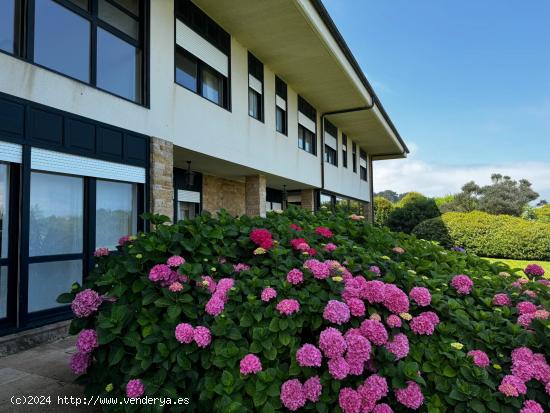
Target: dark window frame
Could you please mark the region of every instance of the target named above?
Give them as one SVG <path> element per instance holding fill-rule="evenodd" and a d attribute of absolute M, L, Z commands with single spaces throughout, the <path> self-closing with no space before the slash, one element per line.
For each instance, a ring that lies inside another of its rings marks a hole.
<path fill-rule="evenodd" d="M 360 173 L 360 179 L 364 181 L 368 181 L 368 159 L 366 151 L 360 149 L 360 161 L 365 160 L 366 163 L 366 167 L 361 166 L 361 164 L 359 165 Z"/>
<path fill-rule="evenodd" d="M 59 71 L 38 63 L 34 62 L 34 39 L 35 35 L 34 24 L 36 18 L 35 13 L 35 5 L 37 0 L 22 0 L 24 3 L 20 18 L 20 31 L 19 35 L 20 47 L 17 53 L 11 53 L 0 49 L 0 53 L 6 54 L 80 83 L 139 106 L 150 108 L 150 72 L 149 68 L 150 40 L 149 20 L 150 14 L 150 0 L 140 0 L 139 35 L 139 41 L 133 38 L 99 18 L 98 13 L 98 0 L 89 0 L 89 9 L 85 10 L 68 0 L 50 0 L 90 22 L 90 81 L 86 82 Z M 141 51 L 141 64 L 140 96 L 139 100 L 133 100 L 98 86 L 97 81 L 97 39 L 98 27 Z M 111 0 L 104 0 L 132 18 L 138 17 Z"/>
<path fill-rule="evenodd" d="M 277 96 L 284 100 L 286 105 L 286 110 L 284 110 L 278 106 L 275 101 L 275 115 L 276 131 L 281 134 L 288 136 L 288 113 L 287 84 L 281 79 L 277 76 L 275 76 L 275 89 L 276 93 L 275 94 L 277 100 Z M 283 112 L 283 130 L 278 129 L 277 120 L 277 112 L 279 111 Z"/>
<path fill-rule="evenodd" d="M 324 122 L 325 140 L 325 144 L 324 148 L 325 152 L 325 162 L 330 164 L 338 168 L 338 130 L 336 126 L 329 121 L 325 119 Z M 336 141 L 336 149 L 333 148 L 326 144 L 326 135 L 327 133 L 335 137 Z"/>
<path fill-rule="evenodd" d="M 250 117 L 259 121 L 263 123 L 265 122 L 265 99 L 264 70 L 264 66 L 262 62 L 258 59 L 248 50 L 248 75 L 251 75 L 259 81 L 261 82 L 262 93 L 260 94 L 250 86 L 250 76 L 248 79 L 248 96 L 252 93 L 259 96 L 258 100 L 259 108 L 257 108 L 258 117 L 252 116 L 250 109 L 250 98 L 248 98 L 249 105 L 248 112 Z"/>
<path fill-rule="evenodd" d="M 314 156 L 317 156 L 317 144 L 316 139 L 317 141 L 316 133 L 313 132 L 304 126 L 300 124 L 298 124 L 298 147 L 307 153 L 308 153 Z M 311 134 L 311 143 L 312 151 L 308 151 L 306 148 L 306 143 L 308 135 L 309 134 Z M 301 139 L 304 144 L 302 146 L 300 145 L 300 141 Z M 303 132 L 304 130 L 303 138 L 301 135 L 302 130 Z"/>
<path fill-rule="evenodd" d="M 317 113 L 315 108 L 305 100 L 302 96 L 298 95 L 298 105 L 297 109 L 298 123 L 298 147 L 306 152 L 311 154 L 317 157 Z M 312 140 L 312 152 L 307 151 L 304 147 L 300 146 L 300 134 L 301 128 L 309 132 L 313 135 Z M 310 130 L 299 123 L 299 114 L 301 113 L 314 122 L 315 128 L 315 132 L 310 131 Z"/>
<path fill-rule="evenodd" d="M 352 162 L 353 172 L 356 173 L 357 173 L 357 146 L 356 142 L 352 141 Z"/>
<path fill-rule="evenodd" d="M 346 134 L 342 134 L 342 165 L 344 168 L 348 168 L 347 149 L 347 136 Z"/>

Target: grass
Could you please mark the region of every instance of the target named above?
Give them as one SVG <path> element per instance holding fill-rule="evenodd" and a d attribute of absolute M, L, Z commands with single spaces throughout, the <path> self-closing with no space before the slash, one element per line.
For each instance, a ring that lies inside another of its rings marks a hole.
<path fill-rule="evenodd" d="M 511 268 L 515 270 L 521 270 L 520 273 L 524 276 L 523 270 L 527 265 L 532 263 L 537 264 L 544 268 L 545 272 L 545 276 L 547 279 L 550 275 L 550 262 L 546 261 L 533 261 L 517 260 L 507 259 L 495 258 L 491 258 L 483 257 L 491 262 L 501 262 L 508 265 Z"/>

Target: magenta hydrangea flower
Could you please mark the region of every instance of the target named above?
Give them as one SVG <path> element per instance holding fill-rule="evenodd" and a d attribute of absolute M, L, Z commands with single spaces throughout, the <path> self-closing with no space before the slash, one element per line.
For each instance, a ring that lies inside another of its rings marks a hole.
<path fill-rule="evenodd" d="M 408 338 L 405 334 L 401 333 L 394 336 L 391 341 L 389 341 L 385 344 L 385 348 L 395 356 L 397 360 L 403 359 L 408 355 L 409 351 L 409 343 Z"/>
<path fill-rule="evenodd" d="M 94 257 L 99 257 L 108 256 L 109 254 L 109 249 L 105 247 L 98 247 L 94 252 Z"/>
<path fill-rule="evenodd" d="M 203 282 L 198 285 L 206 288 L 210 291 L 209 292 L 213 294 L 216 290 L 217 288 L 217 284 L 215 280 L 210 276 L 206 275 L 202 275 L 204 276 L 201 276 L 202 281 Z"/>
<path fill-rule="evenodd" d="M 435 325 L 429 317 L 424 314 L 422 314 L 413 318 L 410 322 L 410 327 L 414 334 L 419 335 L 432 335 L 435 329 Z"/>
<path fill-rule="evenodd" d="M 303 281 L 303 272 L 296 268 L 291 269 L 287 274 L 287 281 L 292 284 L 295 285 L 301 284 Z"/>
<path fill-rule="evenodd" d="M 325 356 L 329 358 L 341 357 L 347 349 L 347 345 L 346 341 L 342 335 L 341 332 L 332 327 L 328 327 L 320 333 L 319 347 Z"/>
<path fill-rule="evenodd" d="M 522 410 L 521 408 L 520 413 L 544 413 L 544 411 L 541 405 L 537 402 L 533 400 L 526 400 L 523 405 Z"/>
<path fill-rule="evenodd" d="M 188 344 L 192 342 L 194 338 L 194 329 L 190 324 L 186 323 L 181 323 L 176 326 L 175 331 L 175 337 L 179 342 L 184 344 Z"/>
<path fill-rule="evenodd" d="M 297 231 L 302 231 L 302 228 L 296 224 L 295 223 L 291 223 L 289 226 L 289 228 L 294 230 Z"/>
<path fill-rule="evenodd" d="M 498 306 L 510 306 L 512 303 L 510 297 L 505 293 L 498 293 L 500 294 L 495 294 L 492 300 L 493 305 Z"/>
<path fill-rule="evenodd" d="M 367 361 L 370 357 L 371 352 L 372 348 L 369 340 L 363 336 L 359 334 L 346 334 L 345 338 L 347 346 L 347 361 L 353 360 L 355 362 L 363 362 Z"/>
<path fill-rule="evenodd" d="M 479 367 L 484 368 L 488 367 L 490 363 L 490 360 L 486 353 L 480 350 L 472 350 L 467 353 L 468 356 L 472 357 L 474 364 Z"/>
<path fill-rule="evenodd" d="M 383 305 L 390 311 L 395 314 L 405 313 L 409 311 L 409 301 L 408 297 L 400 288 L 393 284 L 385 284 L 384 289 L 384 296 Z"/>
<path fill-rule="evenodd" d="M 361 386 L 359 386 L 358 391 L 361 396 L 363 401 L 367 406 L 371 406 L 372 409 L 377 401 L 387 396 L 388 392 L 388 386 L 386 378 L 383 377 L 377 374 L 372 374 L 367 378 Z"/>
<path fill-rule="evenodd" d="M 246 271 L 250 270 L 250 266 L 246 264 L 242 263 L 238 263 L 238 264 L 233 265 L 234 271 L 238 273 L 245 271 Z"/>
<path fill-rule="evenodd" d="M 277 304 L 276 308 L 279 312 L 280 313 L 284 315 L 290 315 L 299 311 L 300 309 L 300 305 L 298 301 L 294 299 L 283 299 Z"/>
<path fill-rule="evenodd" d="M 166 264 L 171 267 L 178 267 L 184 264 L 185 263 L 185 259 L 183 257 L 179 256 L 172 256 L 168 258 Z"/>
<path fill-rule="evenodd" d="M 69 364 L 71 369 L 74 374 L 79 375 L 86 373 L 87 370 L 90 365 L 92 360 L 90 354 L 82 353 L 79 352 L 72 355 L 70 359 L 70 363 Z"/>
<path fill-rule="evenodd" d="M 527 389 L 525 383 L 519 378 L 515 376 L 511 375 L 506 375 L 502 380 L 500 386 L 499 384 L 498 390 L 503 394 L 508 397 L 519 397 L 519 395 L 526 395 Z"/>
<path fill-rule="evenodd" d="M 361 411 L 362 400 L 360 394 L 356 391 L 351 388 L 347 387 L 341 389 L 339 393 L 339 405 L 343 412 L 344 413 L 360 413 Z"/>
<path fill-rule="evenodd" d="M 267 287 L 263 289 L 261 293 L 261 300 L 265 302 L 268 302 L 277 297 L 277 293 L 276 290 L 270 287 Z"/>
<path fill-rule="evenodd" d="M 231 278 L 223 278 L 218 281 L 218 282 L 216 290 L 216 293 L 223 294 L 224 294 L 228 293 L 231 288 L 233 288 L 235 280 Z"/>
<path fill-rule="evenodd" d="M 127 383 L 126 388 L 126 394 L 128 398 L 140 398 L 144 393 L 145 389 L 143 383 L 138 379 L 132 379 Z"/>
<path fill-rule="evenodd" d="M 316 233 L 326 238 L 331 238 L 333 235 L 332 231 L 329 228 L 321 226 L 315 229 L 315 233 Z"/>
<path fill-rule="evenodd" d="M 517 304 L 516 307 L 517 310 L 520 315 L 526 314 L 533 313 L 537 311 L 537 307 L 532 303 L 528 301 L 524 301 Z"/>
<path fill-rule="evenodd" d="M 397 328 L 401 327 L 402 323 L 402 322 L 399 316 L 392 314 L 388 316 L 386 320 L 386 324 L 391 328 Z"/>
<path fill-rule="evenodd" d="M 369 281 L 365 282 L 361 292 L 361 297 L 367 300 L 370 304 L 383 303 L 385 296 L 385 283 L 381 281 L 375 280 L 373 281 Z"/>
<path fill-rule="evenodd" d="M 385 403 L 380 403 L 382 404 L 377 404 L 372 411 L 372 413 L 393 413 L 393 411 L 389 405 Z"/>
<path fill-rule="evenodd" d="M 423 403 L 424 399 L 420 386 L 416 382 L 410 381 L 407 382 L 407 387 L 400 389 L 396 389 L 395 394 L 398 402 L 407 407 L 414 410 L 418 409 Z"/>
<path fill-rule="evenodd" d="M 327 264 L 320 261 L 316 259 L 309 259 L 304 262 L 304 267 L 308 269 L 313 275 L 317 279 L 327 279 L 330 275 L 330 268 Z"/>
<path fill-rule="evenodd" d="M 440 321 L 438 316 L 435 312 L 431 311 L 425 311 L 427 312 L 420 313 L 419 316 L 426 317 L 434 326 L 434 327 L 438 325 Z"/>
<path fill-rule="evenodd" d="M 384 326 L 380 321 L 369 319 L 362 321 L 360 327 L 361 333 L 371 342 L 376 345 L 380 346 L 385 344 L 388 339 L 388 335 L 387 331 Z"/>
<path fill-rule="evenodd" d="M 253 243 L 262 248 L 266 249 L 270 249 L 273 245 L 272 234 L 268 230 L 264 229 L 255 229 L 250 232 L 250 238 Z"/>
<path fill-rule="evenodd" d="M 320 367 L 322 362 L 322 356 L 321 352 L 318 348 L 311 344 L 306 344 L 296 351 L 296 359 L 298 363 L 301 367 Z"/>
<path fill-rule="evenodd" d="M 322 393 L 322 387 L 320 379 L 318 376 L 313 376 L 305 381 L 303 385 L 303 389 L 306 399 L 314 403 L 318 401 L 320 396 Z"/>
<path fill-rule="evenodd" d="M 375 274 L 376 276 L 380 276 L 381 275 L 381 271 L 379 267 L 375 265 L 373 265 L 369 267 L 369 272 L 371 272 Z"/>
<path fill-rule="evenodd" d="M 285 407 L 291 411 L 295 411 L 304 406 L 306 402 L 306 396 L 304 391 L 303 386 L 298 379 L 292 379 L 288 380 L 282 384 L 280 394 L 280 399 L 282 403 Z"/>
<path fill-rule="evenodd" d="M 350 367 L 346 360 L 342 357 L 337 357 L 335 358 L 331 358 L 328 362 L 328 366 L 329 372 L 334 379 L 338 380 L 342 380 L 347 377 L 349 373 Z"/>
<path fill-rule="evenodd" d="M 255 374 L 262 371 L 262 365 L 260 359 L 256 355 L 252 354 L 248 354 L 242 358 L 240 362 L 240 372 L 244 375 Z"/>
<path fill-rule="evenodd" d="M 83 317 L 87 317 L 97 311 L 103 300 L 99 294 L 95 291 L 91 289 L 86 289 L 78 293 L 77 293 L 71 304 L 71 308 L 76 317 L 82 318 Z"/>
<path fill-rule="evenodd" d="M 328 252 L 332 252 L 337 249 L 337 246 L 333 243 L 329 243 L 325 245 L 324 250 Z"/>
<path fill-rule="evenodd" d="M 171 279 L 172 275 L 172 270 L 169 265 L 163 264 L 157 264 L 150 270 L 149 275 L 149 279 L 154 282 L 165 282 Z"/>
<path fill-rule="evenodd" d="M 201 326 L 199 326 L 194 329 L 194 340 L 198 346 L 202 348 L 206 347 L 210 344 L 211 340 L 211 334 L 209 329 L 205 327 Z"/>
<path fill-rule="evenodd" d="M 428 306 L 431 302 L 431 295 L 428 289 L 423 287 L 413 287 L 409 293 L 409 297 L 419 306 L 422 307 Z"/>
<path fill-rule="evenodd" d="M 346 303 L 349 309 L 352 316 L 357 317 L 362 317 L 366 314 L 366 309 L 365 305 L 363 301 L 357 298 L 350 298 L 346 300 Z"/>
<path fill-rule="evenodd" d="M 128 235 L 127 235 L 120 238 L 119 237 L 118 244 L 119 246 L 123 246 L 127 243 L 131 241 L 131 237 Z"/>
<path fill-rule="evenodd" d="M 472 280 L 466 275 L 462 274 L 453 277 L 451 281 L 451 286 L 456 290 L 458 294 L 463 295 L 469 295 L 474 284 Z"/>
<path fill-rule="evenodd" d="M 96 331 L 93 329 L 84 329 L 79 333 L 78 338 L 76 344 L 77 349 L 79 353 L 87 354 L 91 353 L 94 349 L 98 347 L 98 337 Z"/>
<path fill-rule="evenodd" d="M 545 273 L 544 269 L 540 266 L 536 264 L 528 264 L 524 270 L 524 273 L 528 276 L 538 277 L 542 277 Z"/>
<path fill-rule="evenodd" d="M 348 306 L 344 303 L 336 300 L 329 300 L 323 311 L 323 318 L 328 321 L 336 324 L 340 325 L 349 321 L 350 317 L 350 310 Z"/>
<path fill-rule="evenodd" d="M 217 316 L 223 312 L 225 305 L 225 303 L 221 295 L 217 294 L 215 294 L 211 296 L 211 297 L 208 301 L 205 306 L 205 309 L 206 313 L 212 316 Z"/>

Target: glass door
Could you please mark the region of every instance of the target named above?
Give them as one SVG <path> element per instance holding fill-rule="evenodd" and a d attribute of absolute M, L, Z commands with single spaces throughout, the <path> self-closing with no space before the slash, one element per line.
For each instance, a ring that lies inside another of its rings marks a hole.
<path fill-rule="evenodd" d="M 9 225 L 9 200 L 9 168 L 8 164 L 0 162 L 0 320 L 6 320 L 8 316 L 8 257 L 9 235 L 8 229 Z"/>

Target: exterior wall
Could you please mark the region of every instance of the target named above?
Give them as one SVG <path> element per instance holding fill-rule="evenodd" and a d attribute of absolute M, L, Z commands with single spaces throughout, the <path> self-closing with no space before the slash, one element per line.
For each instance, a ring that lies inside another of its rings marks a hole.
<path fill-rule="evenodd" d="M 226 209 L 230 214 L 238 216 L 244 215 L 246 211 L 245 204 L 245 183 L 208 175 L 203 175 L 202 198 L 203 209 L 214 214 L 221 209 Z"/>
<path fill-rule="evenodd" d="M 162 139 L 153 137 L 150 141 L 150 212 L 167 216 L 172 220 L 174 212 L 173 160 L 173 144 Z"/>
<path fill-rule="evenodd" d="M 303 189 L 301 192 L 301 207 L 305 209 L 310 211 L 314 211 L 315 209 L 315 203 L 316 193 L 315 189 Z"/>
<path fill-rule="evenodd" d="M 254 175 L 252 176 L 247 176 L 245 184 L 245 204 L 246 214 L 250 216 L 257 216 L 266 217 L 266 180 L 265 176 L 259 175 Z"/>

